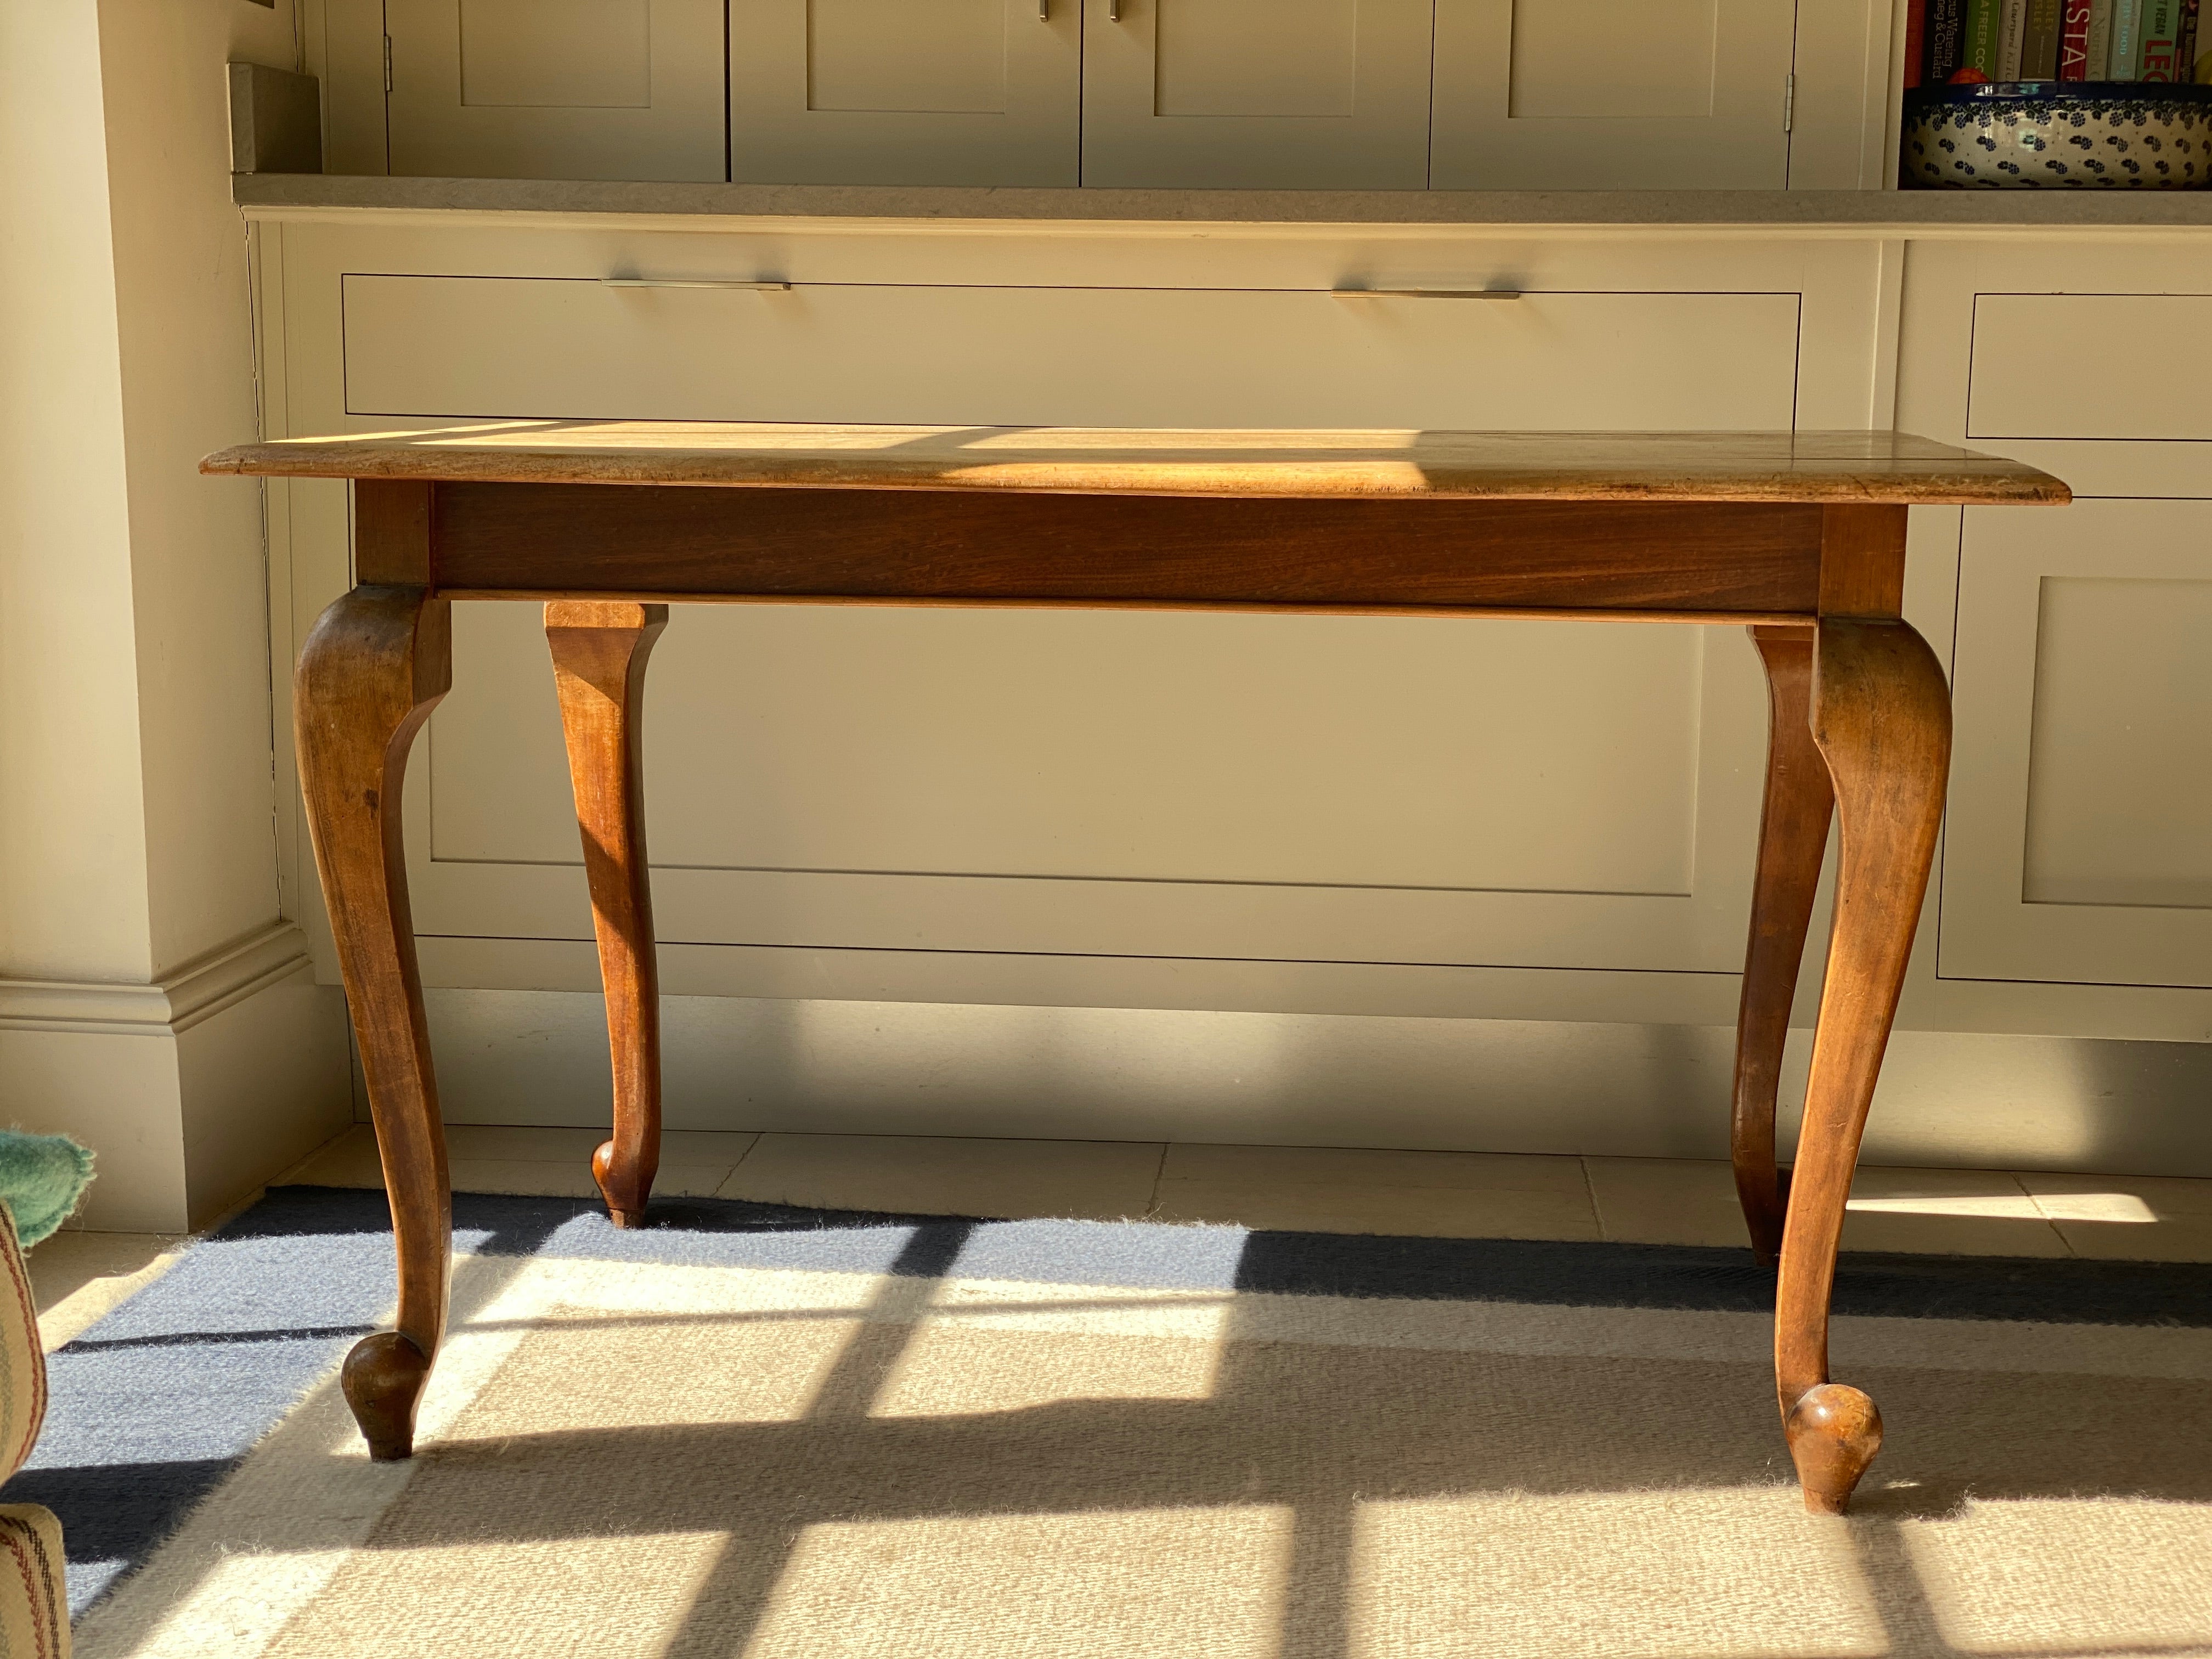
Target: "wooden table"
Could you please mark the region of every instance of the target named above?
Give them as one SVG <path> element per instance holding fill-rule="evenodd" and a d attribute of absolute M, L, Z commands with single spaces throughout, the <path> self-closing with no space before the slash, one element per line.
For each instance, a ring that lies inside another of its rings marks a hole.
<path fill-rule="evenodd" d="M 1765 802 L 1734 1081 L 1733 1152 L 1753 1248 L 1779 1267 L 1775 1347 L 1779 1409 L 1808 1508 L 1839 1512 L 1881 1443 L 1875 1402 L 1827 1375 L 1826 1314 L 1844 1202 L 1929 876 L 1946 786 L 1951 716 L 1942 667 L 1899 612 L 1910 504 L 2064 503 L 2066 486 L 2028 466 L 1895 434 L 1500 434 L 1439 432 L 1188 432 L 523 422 L 246 445 L 208 459 L 206 472 L 353 479 L 356 586 L 323 613 L 295 678 L 300 775 L 387 1176 L 401 1279 L 397 1329 L 368 1336 L 348 1357 L 343 1387 L 374 1457 L 410 1455 L 416 1407 L 444 1332 L 450 1255 L 449 1180 L 406 890 L 399 794 L 411 738 L 450 684 L 450 600 L 544 601 L 608 1006 L 614 1075 L 613 1133 L 592 1162 L 615 1225 L 641 1224 L 659 1158 L 658 994 L 643 830 L 640 727 L 646 659 L 674 601 L 1182 608 L 1746 623 L 1765 665 L 1772 708 Z M 1777 1170 L 1773 1111 L 1787 1021 L 1832 811 L 1843 830 L 1832 928 L 1799 1149 L 1791 1170 Z"/>

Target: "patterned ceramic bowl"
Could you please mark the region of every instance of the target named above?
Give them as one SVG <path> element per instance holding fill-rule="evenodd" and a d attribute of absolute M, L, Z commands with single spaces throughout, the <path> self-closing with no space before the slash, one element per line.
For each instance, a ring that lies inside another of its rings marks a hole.
<path fill-rule="evenodd" d="M 2171 189 L 2202 188 L 2212 182 L 2212 85 L 2112 82 L 2020 82 L 1921 88 L 1906 91 L 1903 136 L 1903 181 L 1917 187 Z"/>

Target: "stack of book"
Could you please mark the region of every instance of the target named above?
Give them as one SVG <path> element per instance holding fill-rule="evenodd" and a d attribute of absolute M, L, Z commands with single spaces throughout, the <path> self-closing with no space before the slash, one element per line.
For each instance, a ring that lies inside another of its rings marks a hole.
<path fill-rule="evenodd" d="M 2167 82 L 2212 80 L 2212 40 L 2197 41 L 2200 0 L 1909 0 L 1905 79 L 1905 86 L 2036 82 Z"/>

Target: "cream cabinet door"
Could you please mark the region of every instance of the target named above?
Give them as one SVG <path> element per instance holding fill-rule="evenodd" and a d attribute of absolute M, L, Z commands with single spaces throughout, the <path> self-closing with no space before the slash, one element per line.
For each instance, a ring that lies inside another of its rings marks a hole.
<path fill-rule="evenodd" d="M 1075 186 L 1079 180 L 1082 0 L 730 0 L 731 176 L 738 182 Z"/>
<path fill-rule="evenodd" d="M 2081 500 L 2064 510 L 1972 508 L 1965 516 L 1954 667 L 1956 728 L 1942 892 L 1940 970 L 1946 977 L 2154 986 L 2212 986 L 2212 501 Z"/>
<path fill-rule="evenodd" d="M 1427 184 L 1432 0 L 1085 0 L 1082 182 L 1091 186 L 1421 189 Z"/>
<path fill-rule="evenodd" d="M 721 182 L 726 177 L 722 0 L 385 0 L 390 71 L 387 100 L 390 172 L 413 175 Z"/>
<path fill-rule="evenodd" d="M 1795 27 L 1794 7 L 1768 0 L 1436 0 L 1434 145 L 1429 184 L 1435 189 L 1784 188 L 1790 143 L 1787 111 Z"/>

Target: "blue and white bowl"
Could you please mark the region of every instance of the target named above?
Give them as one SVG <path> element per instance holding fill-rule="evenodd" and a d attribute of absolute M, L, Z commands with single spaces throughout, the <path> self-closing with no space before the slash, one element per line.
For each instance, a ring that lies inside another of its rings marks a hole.
<path fill-rule="evenodd" d="M 2040 82 L 1923 87 L 1905 93 L 1904 182 L 1918 187 L 1998 188 L 2188 189 L 2212 185 L 2212 84 Z"/>

